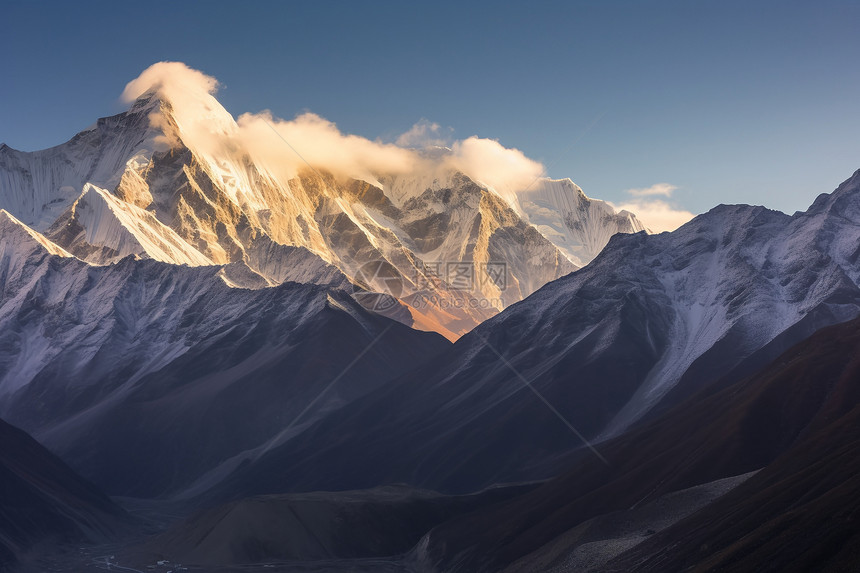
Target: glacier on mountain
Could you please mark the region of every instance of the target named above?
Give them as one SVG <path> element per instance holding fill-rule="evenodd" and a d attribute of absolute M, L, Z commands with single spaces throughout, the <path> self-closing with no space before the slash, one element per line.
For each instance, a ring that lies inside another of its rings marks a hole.
<path fill-rule="evenodd" d="M 586 265 L 594 259 L 616 233 L 634 233 L 648 230 L 630 211 L 618 212 L 607 202 L 587 197 L 579 186 L 568 179 L 555 180 L 542 178 L 535 181 L 531 187 L 517 193 L 517 200 L 522 212 L 532 224 L 575 264 L 581 267 Z"/>

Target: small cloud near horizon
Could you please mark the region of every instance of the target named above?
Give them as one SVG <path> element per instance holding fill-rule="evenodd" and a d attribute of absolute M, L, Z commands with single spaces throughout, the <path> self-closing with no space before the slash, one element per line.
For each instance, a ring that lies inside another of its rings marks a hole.
<path fill-rule="evenodd" d="M 625 210 L 634 213 L 645 226 L 653 232 L 673 231 L 693 218 L 694 214 L 681 208 L 669 201 L 673 193 L 678 187 L 668 183 L 657 183 L 649 187 L 629 189 L 625 191 L 631 198 L 620 204 L 610 203 L 618 210 Z M 665 199 L 656 197 L 665 197 Z"/>
<path fill-rule="evenodd" d="M 668 183 L 657 183 L 649 187 L 643 188 L 634 188 L 624 191 L 628 194 L 635 197 L 656 196 L 660 196 L 671 197 L 672 193 L 679 188 L 678 187 Z"/>

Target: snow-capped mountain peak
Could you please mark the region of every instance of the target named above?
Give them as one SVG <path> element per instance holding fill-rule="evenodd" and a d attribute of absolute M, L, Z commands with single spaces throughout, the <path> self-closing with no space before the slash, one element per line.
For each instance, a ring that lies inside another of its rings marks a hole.
<path fill-rule="evenodd" d="M 209 265 L 213 263 L 179 236 L 175 231 L 160 222 L 153 213 L 133 204 L 122 200 L 107 191 L 87 182 L 81 195 L 72 205 L 66 215 L 60 218 L 48 232 L 54 239 L 83 260 L 97 264 L 103 264 L 133 254 L 146 256 L 160 261 L 193 266 Z"/>
<path fill-rule="evenodd" d="M 517 193 L 518 202 L 523 213 L 531 223 L 575 264 L 584 266 L 594 259 L 607 244 L 611 236 L 617 233 L 634 233 L 648 230 L 630 211 L 617 211 L 605 201 L 587 197 L 581 188 L 569 179 L 554 179 L 541 178 L 526 190 Z"/>
<path fill-rule="evenodd" d="M 520 208 L 520 196 L 498 192 L 528 183 L 523 174 L 539 171 L 540 165 L 492 140 L 472 138 L 448 148 L 419 151 L 342 135 L 332 123 L 308 113 L 286 123 L 265 114 L 246 114 L 236 119 L 215 99 L 216 80 L 176 62 L 152 66 L 126 87 L 123 96 L 131 105 L 127 112 L 98 120 L 94 127 L 51 149 L 30 153 L 0 148 L 0 207 L 76 256 L 92 264 L 111 264 L 130 254 L 176 264 L 199 265 L 243 263 L 262 280 L 233 269 L 229 284 L 275 284 L 296 273 L 284 272 L 285 263 L 270 259 L 290 255 L 275 246 L 296 248 L 319 259 L 318 264 L 303 260 L 301 276 L 310 281 L 313 267 L 319 281 L 331 281 L 331 267 L 367 288 L 396 296 L 408 311 L 397 315 L 416 326 L 435 329 L 454 339 L 505 307 L 588 262 L 615 232 L 633 232 L 640 228 L 634 217 L 615 214 L 608 205 L 588 199 L 571 183 L 541 181 L 524 195 L 526 208 Z M 397 288 L 392 290 L 389 279 L 367 278 L 369 264 L 396 276 Z M 489 167 L 517 164 L 519 171 L 492 170 L 474 157 L 490 158 Z"/>
<path fill-rule="evenodd" d="M 0 259 L 4 260 L 6 265 L 13 260 L 25 260 L 35 251 L 41 250 L 48 254 L 63 257 L 73 257 L 67 251 L 20 221 L 4 209 L 0 209 Z"/>

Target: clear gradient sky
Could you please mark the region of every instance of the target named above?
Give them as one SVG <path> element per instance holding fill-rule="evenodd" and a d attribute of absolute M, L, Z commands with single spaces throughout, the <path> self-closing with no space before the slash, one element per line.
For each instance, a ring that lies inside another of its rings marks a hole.
<path fill-rule="evenodd" d="M 342 131 L 391 142 L 423 117 L 451 130 L 458 140 L 474 135 L 496 139 L 544 163 L 551 177 L 572 177 L 589 195 L 624 204 L 628 189 L 667 183 L 678 188 L 671 199 L 680 207 L 700 213 L 719 203 L 753 203 L 791 212 L 806 208 L 818 193 L 828 192 L 860 166 L 860 1 L 588 1 L 509 3 L 485 2 L 165 2 L 149 0 L 138 2 L 3 2 L 0 26 L 0 140 L 17 149 L 32 150 L 59 144 L 100 117 L 124 110 L 118 98 L 125 84 L 158 60 L 178 60 L 217 78 L 223 85 L 217 97 L 233 115 L 267 109 L 286 119 L 308 109 L 336 123 Z"/>

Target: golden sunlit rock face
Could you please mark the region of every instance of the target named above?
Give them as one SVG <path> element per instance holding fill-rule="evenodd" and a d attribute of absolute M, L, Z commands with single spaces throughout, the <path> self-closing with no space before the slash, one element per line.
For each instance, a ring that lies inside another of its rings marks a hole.
<path fill-rule="evenodd" d="M 294 268 L 293 252 L 278 247 L 300 248 L 319 260 L 310 266 L 329 277 L 331 267 L 339 270 L 369 308 L 420 329 L 434 330 L 453 340 L 501 310 L 576 268 L 522 213 L 513 190 L 540 174 L 540 165 L 496 143 L 473 138 L 451 149 L 415 150 L 341 134 L 333 124 L 308 113 L 286 122 L 261 114 L 233 118 L 215 99 L 216 80 L 176 62 L 154 65 L 127 86 L 124 96 L 132 103 L 128 112 L 104 119 L 52 153 L 21 155 L 46 173 L 48 188 L 59 178 L 66 192 L 20 205 L 19 215 L 56 243 L 90 264 L 107 265 L 130 255 L 190 266 L 242 264 L 247 271 L 226 270 L 220 275 L 232 285 L 259 288 L 302 277 L 306 282 L 326 282 L 311 272 Z M 61 157 L 82 167 L 74 176 L 56 170 L 56 160 Z M 20 181 L 20 193 L 26 197 L 28 181 Z"/>
<path fill-rule="evenodd" d="M 576 196 L 576 189 L 542 178 L 542 165 L 492 140 L 471 137 L 445 148 L 435 144 L 415 149 L 341 133 L 333 123 L 308 112 L 286 122 L 266 112 L 233 118 L 214 97 L 218 81 L 177 61 L 154 64 L 126 86 L 122 97 L 131 104 L 129 111 L 104 119 L 66 144 L 36 153 L 7 152 L 21 168 L 10 170 L 11 213 L 90 264 L 109 264 L 129 255 L 188 265 L 245 265 L 241 273 L 235 267 L 220 274 L 231 285 L 259 288 L 297 279 L 317 282 L 308 266 L 331 279 L 331 267 L 340 271 L 354 292 L 383 294 L 360 296 L 373 309 L 417 328 L 435 330 L 452 340 L 546 284 L 589 262 L 615 232 L 634 232 L 643 228 L 631 213 L 617 214 L 607 203 Z M 318 259 L 294 269 L 293 253 L 277 247 L 299 248 Z M 556 190 L 548 204 L 533 193 L 549 185 Z"/>
<path fill-rule="evenodd" d="M 382 183 L 375 184 L 304 165 L 290 178 L 263 167 L 246 153 L 200 154 L 185 146 L 180 122 L 173 119 L 173 107 L 165 102 L 138 103 L 139 108 L 155 107 L 150 114 L 151 126 L 173 128 L 170 150 L 153 152 L 149 161 L 130 164 L 122 175 L 116 194 L 137 207 L 142 205 L 207 260 L 215 264 L 244 262 L 274 285 L 287 275 L 278 271 L 278 257 L 259 255 L 269 244 L 302 247 L 340 269 L 363 288 L 399 297 L 415 313 L 396 313 L 398 318 L 418 328 L 430 328 L 454 339 L 513 302 L 519 301 L 542 285 L 574 269 L 555 247 L 519 217 L 502 198 L 454 171 L 441 182 L 402 199 L 399 208 L 390 200 Z M 382 263 L 394 273 L 386 280 L 368 272 L 367 266 Z M 400 174 L 396 183 L 402 187 L 408 174 Z M 96 262 L 105 263 L 111 259 L 102 252 Z M 486 271 L 494 265 L 499 269 L 494 277 Z M 455 271 L 462 280 L 453 285 Z M 229 149 L 229 138 L 219 149 Z"/>

